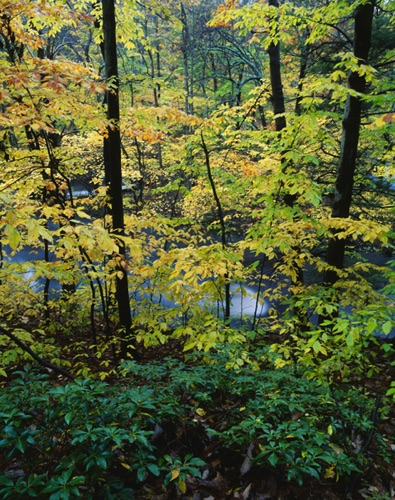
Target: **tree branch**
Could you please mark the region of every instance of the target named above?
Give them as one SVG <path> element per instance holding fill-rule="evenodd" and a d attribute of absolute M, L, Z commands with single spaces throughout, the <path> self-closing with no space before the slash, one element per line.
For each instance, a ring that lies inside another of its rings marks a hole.
<path fill-rule="evenodd" d="M 75 377 L 66 370 L 53 364 L 37 355 L 31 348 L 18 338 L 12 333 L 8 331 L 4 328 L 0 326 L 0 333 L 4 334 L 19 346 L 22 350 L 26 352 L 36 361 L 42 366 L 54 371 L 59 374 L 64 376 L 72 380 L 74 380 Z"/>

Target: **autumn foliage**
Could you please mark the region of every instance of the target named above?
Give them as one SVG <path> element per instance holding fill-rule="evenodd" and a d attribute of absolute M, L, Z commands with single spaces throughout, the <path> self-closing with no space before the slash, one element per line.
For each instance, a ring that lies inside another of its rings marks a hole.
<path fill-rule="evenodd" d="M 306 498 L 305 483 L 315 493 L 323 483 L 340 497 L 369 498 L 392 491 L 393 428 L 387 425 L 394 399 L 393 354 L 395 276 L 392 255 L 394 247 L 394 0 L 324 2 L 204 0 L 167 1 L 0 0 L 0 372 L 2 388 L 17 396 L 15 415 L 1 397 L 0 496 L 53 498 L 150 498 L 160 490 L 166 499 L 204 493 L 203 483 L 213 498 L 257 498 L 272 488 L 271 498 Z M 115 8 L 114 23 L 103 17 L 102 8 Z M 271 483 L 258 480 L 262 469 L 272 478 Z M 108 42 L 108 29 L 115 30 L 116 45 Z M 52 431 L 53 441 L 37 445 Z M 47 368 L 56 383 L 39 372 Z M 26 393 L 25 381 L 32 380 L 32 391 Z M 316 402 L 316 413 L 305 394 Z M 20 368 L 34 362 L 39 368 Z M 96 411 L 108 404 L 113 410 Z"/>

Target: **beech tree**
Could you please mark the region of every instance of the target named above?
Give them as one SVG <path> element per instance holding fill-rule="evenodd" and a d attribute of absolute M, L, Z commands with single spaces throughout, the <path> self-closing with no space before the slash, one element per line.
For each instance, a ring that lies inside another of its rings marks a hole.
<path fill-rule="evenodd" d="M 102 0 L 103 16 L 102 20 L 103 26 L 103 36 L 105 71 L 108 88 L 106 95 L 107 116 L 109 121 L 107 129 L 107 135 L 104 140 L 105 185 L 109 187 L 109 203 L 112 223 L 111 230 L 118 238 L 119 254 L 117 258 L 116 290 L 115 294 L 117 301 L 122 340 L 121 355 L 126 357 L 128 344 L 131 343 L 130 337 L 131 331 L 131 317 L 127 271 L 126 252 L 125 244 L 122 240 L 124 233 L 124 214 L 122 192 L 122 176 L 121 153 L 120 124 L 118 64 L 116 31 L 115 4 L 114 0 Z"/>
<path fill-rule="evenodd" d="M 365 70 L 368 66 L 368 58 L 371 42 L 373 15 L 375 2 L 372 1 L 356 6 L 354 26 L 354 55 L 356 66 L 348 77 L 349 91 L 345 105 L 342 123 L 342 134 L 340 150 L 340 157 L 337 176 L 335 184 L 335 191 L 332 212 L 332 218 L 349 218 L 353 196 L 353 190 L 360 132 L 363 101 L 363 95 L 366 89 L 366 75 Z M 338 269 L 343 269 L 346 238 L 336 238 L 336 232 L 329 242 L 327 258 L 327 263 Z M 332 285 L 337 279 L 337 270 L 331 269 L 325 274 L 325 282 Z"/>
<path fill-rule="evenodd" d="M 357 60 L 366 58 L 359 45 L 359 56 L 353 58 L 346 52 L 353 37 L 351 30 L 354 12 L 359 12 L 359 1 L 348 5 L 338 2 L 316 6 L 310 17 L 309 5 L 289 2 L 254 2 L 243 5 L 238 2 L 229 2 L 216 14 L 215 23 L 220 26 L 227 25 L 244 36 L 249 35 L 251 42 L 260 41 L 269 52 L 269 60 L 273 69 L 277 68 L 277 81 L 281 84 L 273 87 L 269 102 L 274 104 L 281 113 L 274 113 L 272 127 L 281 128 L 281 138 L 276 142 L 267 129 L 261 136 L 263 148 L 273 161 L 266 178 L 276 181 L 272 193 L 267 189 L 268 183 L 256 184 L 265 205 L 259 212 L 261 218 L 251 232 L 250 250 L 255 248 L 272 258 L 282 258 L 277 268 L 290 278 L 291 285 L 288 289 L 293 296 L 293 303 L 298 304 L 298 317 L 312 318 L 311 311 L 328 317 L 325 312 L 344 311 L 344 307 L 363 308 L 362 299 L 369 302 L 381 301 L 374 290 L 362 284 L 363 280 L 357 264 L 348 266 L 340 284 L 334 288 L 319 285 L 304 286 L 297 276 L 308 265 L 316 266 L 325 283 L 329 275 L 337 274 L 335 261 L 324 263 L 317 253 L 320 243 L 319 239 L 324 236 L 330 240 L 329 254 L 333 260 L 333 244 L 339 248 L 345 244 L 347 235 L 352 235 L 353 240 L 388 242 L 388 228 L 377 221 L 364 225 L 364 232 L 356 217 L 348 220 L 349 208 L 345 218 L 336 215 L 336 201 L 333 210 L 333 217 L 328 220 L 324 212 L 316 221 L 309 222 L 312 205 L 318 207 L 333 185 L 340 189 L 334 175 L 335 159 L 341 154 L 340 165 L 353 150 L 340 141 L 339 131 L 342 120 L 336 109 L 346 100 L 348 110 L 351 96 L 359 105 L 364 98 L 355 88 L 349 91 L 343 82 L 346 77 L 345 68 L 361 82 L 366 78 L 371 86 L 373 69 Z M 314 64 L 322 68 L 321 51 L 325 40 L 338 50 L 323 76 L 314 71 Z M 284 90 L 278 77 L 286 59 L 288 66 L 299 69 L 299 82 L 295 85 L 286 80 Z M 282 192 L 291 203 L 292 211 L 282 210 L 278 203 Z M 297 318 L 293 318 L 283 329 L 284 333 L 298 329 Z M 326 94 L 332 96 L 333 116 L 327 115 L 328 101 L 321 97 Z M 280 42 L 285 48 L 283 61 L 275 57 L 274 48 L 278 51 Z M 306 50 L 319 56 L 306 67 Z M 348 284 L 354 283 L 356 275 L 362 288 L 348 290 Z M 311 346 L 324 332 L 318 329 L 313 342 L 307 342 Z M 315 122 L 316 129 L 309 128 L 308 135 L 303 133 L 304 127 L 310 127 Z M 315 225 L 316 238 L 312 237 L 311 222 Z M 314 325 L 304 324 L 303 329 L 314 330 Z M 275 99 L 280 95 L 276 89 L 281 89 L 285 98 Z M 290 40 L 299 42 L 290 48 Z M 287 219 L 293 222 L 285 224 L 280 222 Z M 321 349 L 318 341 L 314 349 Z M 342 126 L 349 127 L 348 119 Z M 338 236 L 332 239 L 332 230 Z M 293 99 L 297 104 L 292 110 Z M 304 36 L 300 44 L 300 32 Z M 272 290 L 271 297 L 277 296 Z M 339 143 L 331 137 L 339 138 Z M 321 179 L 325 179 L 325 187 Z"/>

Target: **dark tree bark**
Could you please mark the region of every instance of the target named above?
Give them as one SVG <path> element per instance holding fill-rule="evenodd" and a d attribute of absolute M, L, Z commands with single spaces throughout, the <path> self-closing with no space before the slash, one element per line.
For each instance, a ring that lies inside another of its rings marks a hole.
<path fill-rule="evenodd" d="M 267 50 L 269 57 L 270 86 L 271 88 L 271 103 L 273 108 L 275 124 L 275 129 L 280 135 L 282 130 L 286 128 L 285 107 L 285 101 L 282 81 L 281 64 L 281 52 L 280 43 L 271 42 Z M 259 319 L 257 315 L 259 306 L 259 300 L 263 286 L 263 278 L 264 266 L 266 262 L 266 258 L 265 256 L 261 258 L 260 267 L 260 276 L 258 282 L 258 288 L 253 319 L 252 328 L 254 330 Z M 269 0 L 269 5 L 279 8 L 279 4 L 278 0 Z M 267 124 L 263 114 L 262 125 Z M 285 197 L 285 201 L 287 204 L 286 197 Z"/>
<path fill-rule="evenodd" d="M 335 194 L 332 212 L 332 218 L 348 218 L 350 214 L 350 209 L 352 202 L 352 197 L 361 121 L 362 99 L 358 96 L 350 93 L 347 98 L 343 115 L 341 148 L 337 176 L 335 184 Z M 372 25 L 374 8 L 374 2 L 358 5 L 355 13 L 354 34 L 354 54 L 361 64 L 366 64 L 371 44 Z M 335 232 L 329 243 L 327 253 L 327 263 L 338 269 L 343 269 L 346 243 L 345 239 L 337 238 Z M 349 74 L 348 83 L 350 89 L 361 94 L 365 92 L 366 82 L 364 75 L 360 75 L 356 70 Z M 339 279 L 335 268 L 325 274 L 324 281 L 327 285 L 332 285 Z"/>
<path fill-rule="evenodd" d="M 225 220 L 222 205 L 218 195 L 215 183 L 212 174 L 212 172 L 209 151 L 205 142 L 204 137 L 202 132 L 201 135 L 201 142 L 205 157 L 206 168 L 209 181 L 212 191 L 216 206 L 221 229 L 221 238 L 222 248 L 225 250 L 227 246 L 227 240 Z M 225 321 L 229 320 L 230 316 L 230 307 L 231 303 L 230 286 L 229 277 L 227 273 L 224 277 L 225 279 L 225 300 L 224 317 Z"/>
<path fill-rule="evenodd" d="M 301 94 L 303 89 L 303 82 L 307 72 L 308 56 L 308 48 L 307 41 L 303 40 L 301 55 L 300 67 L 299 74 L 297 90 L 297 96 L 295 106 L 295 114 L 300 116 L 302 111 L 301 108 L 301 104 L 302 98 Z"/>
<path fill-rule="evenodd" d="M 104 141 L 105 182 L 109 189 L 110 206 L 112 221 L 112 232 L 118 236 L 124 236 L 124 213 L 122 191 L 121 144 L 119 124 L 120 120 L 118 64 L 117 55 L 115 9 L 114 0 L 102 0 L 103 26 L 103 41 L 106 79 L 111 85 L 111 90 L 107 91 L 106 97 L 107 109 L 107 116 L 111 123 L 107 131 L 108 135 Z M 120 326 L 122 331 L 121 342 L 121 354 L 124 358 L 128 352 L 129 339 L 131 327 L 131 312 L 130 308 L 127 273 L 125 267 L 125 245 L 120 239 L 118 243 L 120 262 L 117 270 L 121 275 L 116 277 L 116 298 L 118 309 Z"/>
<path fill-rule="evenodd" d="M 192 46 L 189 29 L 187 16 L 184 4 L 182 1 L 180 4 L 180 18 L 182 25 L 182 38 L 181 49 L 183 56 L 184 81 L 185 101 L 185 112 L 188 114 L 193 114 L 194 110 L 193 105 L 189 98 L 193 98 L 193 88 L 191 75 L 193 68 L 193 61 L 190 59 L 191 57 Z"/>
<path fill-rule="evenodd" d="M 284 115 L 285 111 L 285 106 L 283 88 L 281 73 L 280 42 L 275 43 L 271 43 L 268 48 L 271 86 L 273 111 L 274 110 L 276 131 L 280 131 L 286 127 L 286 120 Z M 269 5 L 279 8 L 279 4 L 278 0 L 269 0 Z"/>
<path fill-rule="evenodd" d="M 285 100 L 282 81 L 281 60 L 281 47 L 279 41 L 272 41 L 267 50 L 269 57 L 270 80 L 271 92 L 271 99 L 273 108 L 275 124 L 275 129 L 281 137 L 281 131 L 285 129 L 287 125 L 285 114 Z M 258 302 L 259 296 L 261 292 L 263 271 L 265 259 L 261 259 L 261 273 L 258 285 L 257 301 L 254 314 L 253 325 L 254 329 L 257 320 Z M 286 192 L 282 197 L 285 205 L 291 208 L 294 206 L 297 197 Z M 296 275 L 296 279 L 291 280 L 299 284 L 303 282 L 303 271 L 302 267 L 298 266 Z M 285 150 L 281 154 L 282 172 L 286 173 L 291 162 L 286 163 L 284 156 Z M 269 0 L 269 5 L 279 9 L 279 0 Z M 293 313 L 304 321 L 303 315 L 300 313 L 299 308 L 295 307 Z M 283 185 L 280 186 L 282 191 Z M 278 15 L 276 21 L 278 21 Z"/>

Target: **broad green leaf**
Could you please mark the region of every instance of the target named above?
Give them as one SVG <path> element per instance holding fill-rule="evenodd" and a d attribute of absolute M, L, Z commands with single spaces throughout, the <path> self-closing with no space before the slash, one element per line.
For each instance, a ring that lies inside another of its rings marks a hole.
<path fill-rule="evenodd" d="M 383 332 L 385 335 L 389 335 L 392 329 L 392 321 L 389 320 L 384 323 L 382 328 Z"/>

